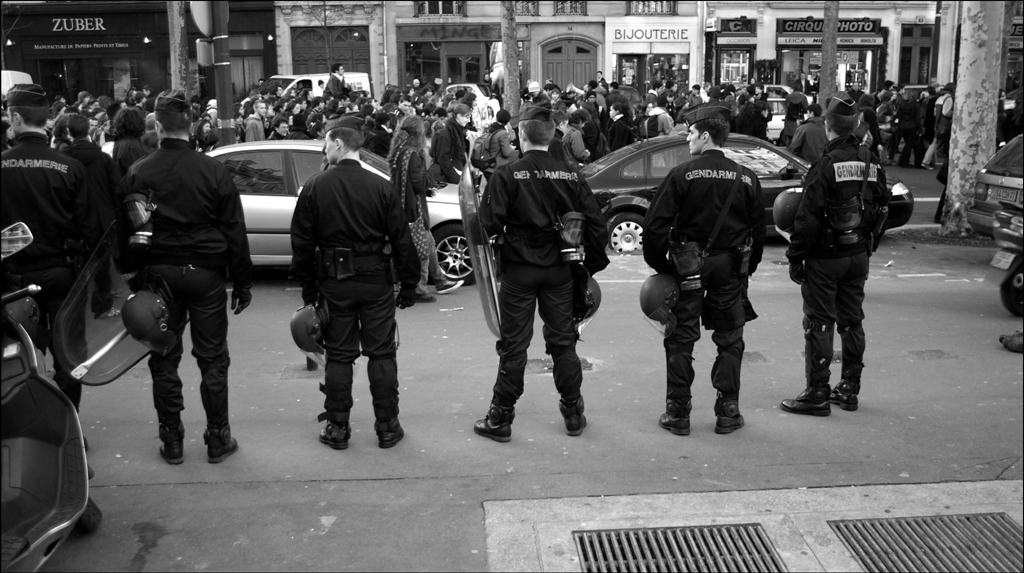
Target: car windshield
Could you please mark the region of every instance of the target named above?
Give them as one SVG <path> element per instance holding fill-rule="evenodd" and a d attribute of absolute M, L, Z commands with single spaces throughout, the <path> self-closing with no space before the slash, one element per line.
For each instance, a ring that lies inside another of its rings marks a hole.
<path fill-rule="evenodd" d="M 274 93 L 279 87 L 284 88 L 291 83 L 291 79 L 279 77 L 271 77 L 263 82 L 258 89 L 259 93 L 262 94 Z"/>
<path fill-rule="evenodd" d="M 1000 175 L 1018 177 L 1024 177 L 1024 142 L 1024 136 L 1019 135 L 995 154 L 985 167 L 986 171 Z"/>

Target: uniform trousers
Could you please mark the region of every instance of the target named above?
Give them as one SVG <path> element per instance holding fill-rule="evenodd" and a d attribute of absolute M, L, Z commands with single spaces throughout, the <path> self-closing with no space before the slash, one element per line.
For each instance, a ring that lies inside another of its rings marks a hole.
<path fill-rule="evenodd" d="M 832 360 L 834 334 L 833 326 L 837 324 L 842 343 L 842 367 L 845 378 L 851 373 L 858 379 L 863 366 L 863 357 L 865 349 L 865 338 L 862 322 L 865 316 L 863 310 L 864 288 L 868 273 L 868 256 L 865 251 L 853 256 L 831 259 L 810 258 L 805 261 L 806 279 L 801 288 L 803 303 L 805 339 L 805 372 L 809 383 L 820 385 L 827 384 L 830 376 L 829 367 Z"/>
<path fill-rule="evenodd" d="M 27 271 L 22 274 L 27 284 L 34 284 L 40 286 L 42 290 L 33 297 L 41 311 L 41 324 L 49 329 L 51 336 L 48 346 L 51 353 L 53 352 L 53 331 L 58 312 L 63 304 L 75 282 L 75 271 L 70 267 L 52 267 L 47 269 Z M 54 380 L 66 397 L 79 409 L 82 395 L 82 384 L 72 377 L 65 367 L 59 361 L 54 360 L 55 371 Z M 84 317 L 73 317 L 68 326 L 75 332 L 67 332 L 68 336 L 81 337 L 84 346 Z"/>
<path fill-rule="evenodd" d="M 700 322 L 708 330 L 713 330 L 712 339 L 719 350 L 711 372 L 713 387 L 720 393 L 722 400 L 738 400 L 742 358 L 744 349 L 743 332 L 745 314 L 742 298 L 745 280 L 732 272 L 733 256 L 728 253 L 707 256 L 701 270 L 701 290 L 680 291 L 678 303 L 672 310 L 677 322 L 673 331 L 664 341 L 667 365 L 667 400 L 685 402 L 691 399 L 691 386 L 695 375 L 692 363 L 694 345 L 700 338 Z"/>
<path fill-rule="evenodd" d="M 576 351 L 577 336 L 573 316 L 573 276 L 568 265 L 544 267 L 521 263 L 507 263 L 498 296 L 500 313 L 501 333 L 499 370 L 493 390 L 495 402 L 500 406 L 512 407 L 523 393 L 527 351 L 534 332 L 534 317 L 538 308 L 544 325 L 543 332 L 546 353 L 552 356 L 554 384 L 565 403 L 573 403 L 579 398 L 582 381 L 582 367 Z"/>
<path fill-rule="evenodd" d="M 399 398 L 396 355 L 396 346 L 395 296 L 393 286 L 381 275 L 379 283 L 360 282 L 354 279 L 343 280 L 325 279 L 320 282 L 320 291 L 327 304 L 329 320 L 324 333 L 324 344 L 326 352 L 325 384 L 320 388 L 326 396 L 324 406 L 325 412 L 318 417 L 320 421 L 328 420 L 340 424 L 347 423 L 352 406 L 353 363 L 360 355 L 360 350 L 369 359 L 367 369 L 375 417 L 379 421 L 387 421 L 399 416 Z"/>
<path fill-rule="evenodd" d="M 200 392 L 209 427 L 218 428 L 228 425 L 228 370 L 230 362 L 227 341 L 228 325 L 225 269 L 160 264 L 148 266 L 148 272 L 163 278 L 171 292 L 172 300 L 169 306 L 168 328 L 179 337 L 175 345 L 163 355 L 153 352 L 148 362 L 153 380 L 154 403 L 161 425 L 177 428 L 184 405 L 181 380 L 178 374 L 178 369 L 183 353 L 182 337 L 187 322 L 191 323 L 190 332 L 193 345 L 192 354 L 196 361 L 201 374 Z"/>

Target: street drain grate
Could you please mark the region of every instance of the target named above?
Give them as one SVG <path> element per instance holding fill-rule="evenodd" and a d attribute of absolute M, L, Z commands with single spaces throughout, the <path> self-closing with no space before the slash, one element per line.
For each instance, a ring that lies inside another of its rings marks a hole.
<path fill-rule="evenodd" d="M 583 531 L 574 531 L 573 535 L 584 572 L 688 571 L 787 571 L 760 524 L 736 524 L 732 525 Z"/>
<path fill-rule="evenodd" d="M 832 521 L 828 523 L 866 570 L 871 572 L 894 571 L 963 571 L 967 572 L 1002 571 L 1021 571 L 1024 566 L 1024 539 L 1021 526 L 1017 524 L 1005 513 Z"/>

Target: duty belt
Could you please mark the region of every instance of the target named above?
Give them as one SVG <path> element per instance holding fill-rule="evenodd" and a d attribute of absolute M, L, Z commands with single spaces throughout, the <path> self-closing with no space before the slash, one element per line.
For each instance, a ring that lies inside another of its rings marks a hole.
<path fill-rule="evenodd" d="M 350 248 L 328 248 L 317 250 L 315 264 L 317 276 L 321 278 L 328 277 L 341 280 L 355 276 L 355 270 L 374 266 L 385 265 L 389 262 L 383 254 L 355 255 Z M 387 270 L 383 270 L 380 274 L 384 274 Z"/>

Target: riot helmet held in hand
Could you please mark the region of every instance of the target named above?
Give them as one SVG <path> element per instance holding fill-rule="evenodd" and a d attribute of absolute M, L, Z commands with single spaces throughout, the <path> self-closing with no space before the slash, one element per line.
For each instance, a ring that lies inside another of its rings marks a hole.
<path fill-rule="evenodd" d="M 155 352 L 165 355 L 178 341 L 178 336 L 168 328 L 169 308 L 161 297 L 151 291 L 141 290 L 129 296 L 124 303 L 121 314 L 125 326 L 131 336 Z"/>
<path fill-rule="evenodd" d="M 293 340 L 300 350 L 308 357 L 319 363 L 321 366 L 325 366 L 325 351 L 323 347 L 324 330 L 328 321 L 327 311 L 325 303 L 317 305 L 307 305 L 295 311 L 290 322 L 290 328 Z"/>
<path fill-rule="evenodd" d="M 787 240 L 791 242 L 791 236 L 795 227 L 795 221 L 798 209 L 803 197 L 803 190 L 799 188 L 793 188 L 780 193 L 776 198 L 773 205 L 773 217 L 777 232 Z"/>
<path fill-rule="evenodd" d="M 640 293 L 640 306 L 648 322 L 666 338 L 675 330 L 677 322 L 673 309 L 679 301 L 679 286 L 674 276 L 667 273 L 661 273 L 650 276 L 643 284 Z"/>
<path fill-rule="evenodd" d="M 585 291 L 579 302 L 574 301 L 574 319 L 576 323 L 576 330 L 578 335 L 581 334 L 586 327 L 592 320 L 599 310 L 602 298 L 601 288 L 595 278 L 590 277 L 587 283 Z"/>

